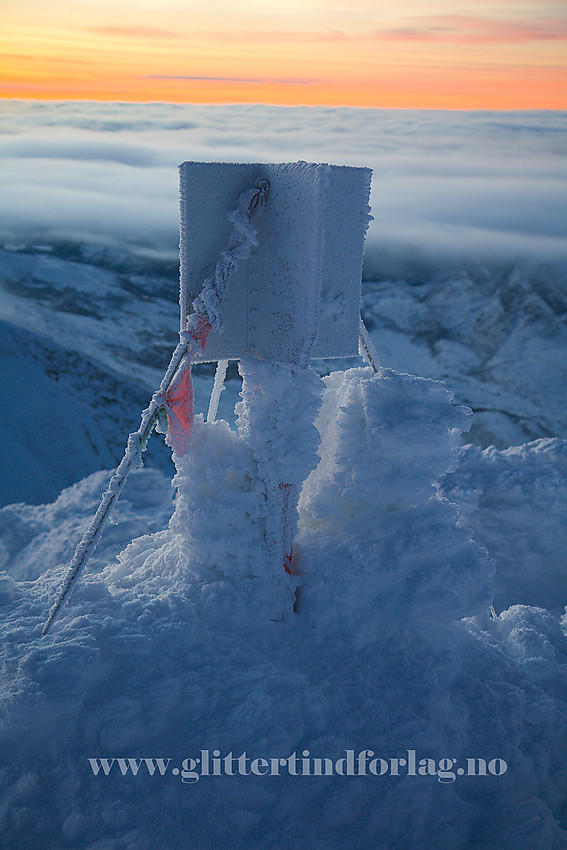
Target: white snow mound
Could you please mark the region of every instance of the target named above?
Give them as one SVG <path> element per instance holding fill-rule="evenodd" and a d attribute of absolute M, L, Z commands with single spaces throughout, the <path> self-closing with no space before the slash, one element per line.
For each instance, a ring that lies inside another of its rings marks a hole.
<path fill-rule="evenodd" d="M 383 848 L 434 847 L 438 850 L 561 850 L 567 837 L 562 809 L 567 783 L 563 746 L 567 725 L 565 701 L 567 645 L 557 617 L 541 609 L 518 604 L 493 619 L 488 612 L 495 563 L 473 540 L 455 507 L 440 491 L 439 481 L 458 464 L 458 434 L 468 427 L 469 410 L 455 406 L 441 383 L 392 372 L 359 368 L 327 377 L 317 425 L 321 440 L 306 426 L 320 399 L 320 385 L 305 376 L 305 411 L 297 410 L 297 429 L 305 437 L 274 448 L 276 456 L 302 457 L 301 470 L 311 472 L 302 491 L 295 544 L 298 578 L 266 558 L 265 522 L 268 512 L 258 474 L 268 450 L 254 443 L 245 405 L 237 435 L 224 423 L 196 423 L 192 453 L 176 467 L 177 504 L 168 528 L 138 537 L 105 570 L 84 574 L 46 638 L 40 638 L 42 624 L 61 577 L 61 569 L 48 569 L 32 582 L 1 581 L 3 706 L 0 822 L 9 847 L 90 850 L 173 848 Z M 226 775 L 185 783 L 170 769 L 205 750 L 270 759 L 304 754 L 335 759 L 367 749 L 387 760 L 415 750 L 417 758 L 504 759 L 506 774 L 440 779 L 438 775 L 361 776 Z M 172 760 L 166 775 L 94 775 L 87 758 L 159 757 Z M 278 408 L 264 409 L 266 428 Z"/>

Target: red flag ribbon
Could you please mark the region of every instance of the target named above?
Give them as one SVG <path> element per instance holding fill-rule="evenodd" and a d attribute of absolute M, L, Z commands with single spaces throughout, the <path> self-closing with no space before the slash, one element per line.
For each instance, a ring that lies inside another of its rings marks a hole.
<path fill-rule="evenodd" d="M 192 356 L 203 352 L 212 326 L 205 315 L 199 314 L 192 314 L 188 323 L 195 326 L 189 326 L 186 333 L 189 342 L 195 345 L 190 345 L 191 355 L 187 356 L 180 366 L 176 375 L 165 395 L 164 404 L 168 418 L 168 428 L 166 441 L 176 455 L 183 456 L 189 450 L 193 428 L 194 416 L 194 393 L 191 374 Z"/>

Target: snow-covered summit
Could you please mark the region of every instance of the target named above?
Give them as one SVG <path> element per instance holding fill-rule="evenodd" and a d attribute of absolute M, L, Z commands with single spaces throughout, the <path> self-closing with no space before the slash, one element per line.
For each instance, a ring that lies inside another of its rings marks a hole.
<path fill-rule="evenodd" d="M 357 368 L 328 376 L 317 426 L 321 439 L 318 464 L 307 480 L 300 504 L 295 605 L 291 585 L 282 618 L 269 616 L 281 603 L 281 565 L 266 574 L 260 521 L 265 512 L 248 446 L 224 423 L 196 422 L 195 453 L 178 463 L 176 507 L 170 521 L 162 473 L 138 471 L 125 494 L 123 541 L 146 530 L 113 559 L 104 536 L 102 556 L 82 578 L 46 639 L 40 637 L 44 616 L 63 573 L 68 552 L 60 543 L 78 506 L 100 481 L 91 478 L 65 494 L 50 508 L 19 508 L 20 537 L 4 544 L 19 579 L 31 576 L 41 548 L 57 555 L 35 581 L 15 581 L 6 574 L 1 584 L 5 721 L 1 738 L 8 767 L 2 776 L 4 833 L 17 847 L 150 848 L 163 830 L 170 847 L 280 848 L 374 846 L 403 848 L 419 842 L 441 848 L 562 848 L 566 837 L 560 825 L 564 753 L 558 743 L 567 731 L 565 702 L 567 642 L 556 617 L 529 604 L 529 585 L 521 585 L 530 561 L 529 544 L 516 550 L 520 603 L 492 618 L 489 607 L 500 562 L 474 541 L 455 504 L 439 491 L 438 482 L 459 475 L 458 434 L 469 425 L 469 415 L 439 383 L 386 370 L 378 377 L 368 368 Z M 396 774 L 302 775 L 292 758 L 348 759 L 364 751 L 380 757 Z M 453 500 L 469 474 L 476 474 L 475 499 L 506 482 L 506 454 L 492 450 L 480 464 L 475 456 L 449 490 Z M 546 460 L 564 455 L 562 440 L 534 443 L 529 452 L 542 495 L 556 484 Z M 214 777 L 200 774 L 206 757 L 244 757 L 243 768 Z M 137 775 L 96 759 L 165 758 L 151 777 L 143 761 Z M 486 776 L 460 776 L 456 768 L 480 758 L 494 765 Z M 278 761 L 278 775 L 260 775 L 249 768 L 253 758 Z M 476 536 L 484 544 L 482 514 L 475 514 Z M 112 544 L 118 545 L 121 524 L 111 527 Z M 4 508 L 1 515 L 13 520 L 15 508 Z M 503 565 L 508 589 L 513 578 Z"/>

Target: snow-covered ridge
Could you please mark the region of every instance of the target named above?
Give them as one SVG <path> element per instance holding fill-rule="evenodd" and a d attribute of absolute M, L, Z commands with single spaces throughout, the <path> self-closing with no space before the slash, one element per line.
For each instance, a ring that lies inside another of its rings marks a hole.
<path fill-rule="evenodd" d="M 400 370 L 444 380 L 460 400 L 475 410 L 469 440 L 482 446 L 494 445 L 501 448 L 542 437 L 567 436 L 567 263 L 515 263 L 496 265 L 467 262 L 439 269 L 417 269 L 411 277 L 367 282 L 363 289 L 362 312 L 382 362 Z"/>

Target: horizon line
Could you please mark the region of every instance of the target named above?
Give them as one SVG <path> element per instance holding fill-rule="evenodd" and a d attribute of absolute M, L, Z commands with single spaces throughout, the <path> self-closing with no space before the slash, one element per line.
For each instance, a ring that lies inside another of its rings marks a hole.
<path fill-rule="evenodd" d="M 482 106 L 470 107 L 448 106 L 397 106 L 393 105 L 383 106 L 358 105 L 346 103 L 342 104 L 320 103 L 280 103 L 272 101 L 238 101 L 234 100 L 226 101 L 210 101 L 154 100 L 71 97 L 60 98 L 50 97 L 31 97 L 0 94 L 0 101 L 39 103 L 79 103 L 102 104 L 145 105 L 200 106 L 214 107 L 241 106 L 257 107 L 262 106 L 290 109 L 338 109 L 397 111 L 466 112 L 550 112 L 558 113 L 567 112 L 567 104 L 563 107 L 546 107 L 542 106 L 534 107 L 502 107 Z"/>

